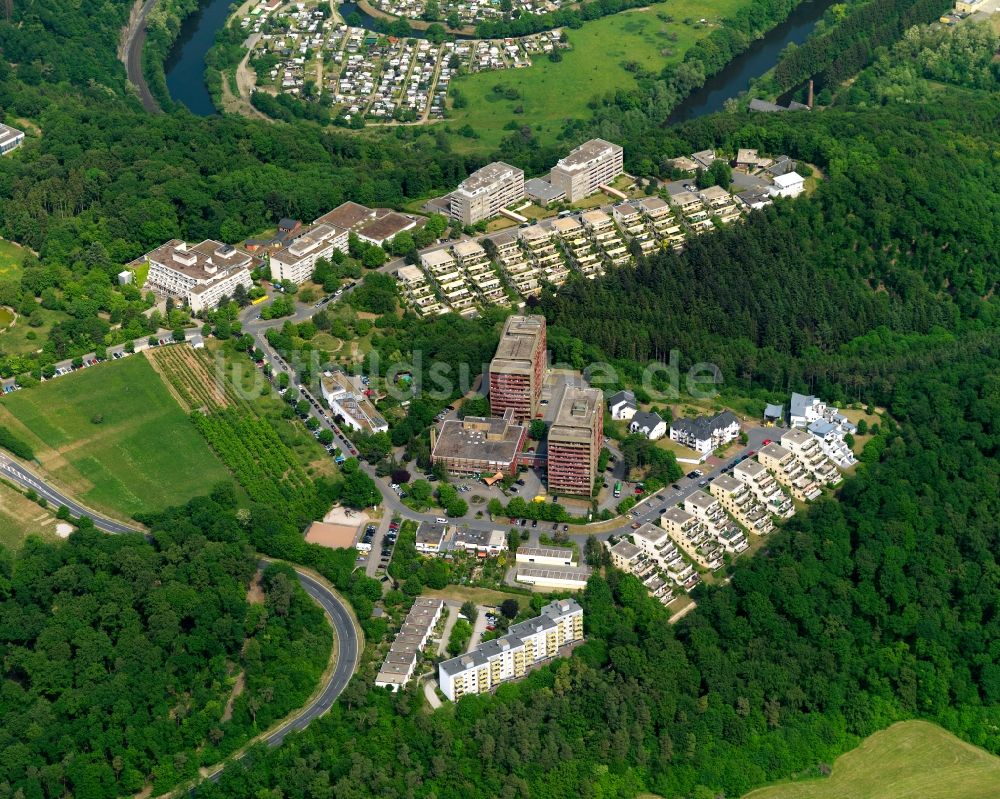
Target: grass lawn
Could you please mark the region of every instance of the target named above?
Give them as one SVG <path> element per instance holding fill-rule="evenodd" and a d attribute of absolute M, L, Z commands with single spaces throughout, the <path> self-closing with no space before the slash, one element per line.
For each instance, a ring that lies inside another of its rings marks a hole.
<path fill-rule="evenodd" d="M 62 488 L 96 510 L 127 517 L 141 511 L 158 510 L 208 492 L 216 482 L 233 479 L 222 463 L 217 459 L 144 357 L 135 356 L 54 379 L 34 388 L 9 395 L 0 404 L 0 420 L 30 441 L 44 470 Z"/>
<path fill-rule="evenodd" d="M 16 244 L 6 240 L 0 239 L 0 281 L 19 277 L 21 265 L 28 251 Z"/>
<path fill-rule="evenodd" d="M 714 25 L 695 26 L 682 23 L 685 18 L 706 19 L 714 23 L 744 5 L 744 0 L 720 0 L 711 4 L 698 0 L 676 0 L 610 16 L 584 24 L 580 29 L 566 29 L 572 49 L 564 52 L 562 62 L 550 62 L 546 56 L 533 55 L 533 64 L 529 68 L 479 73 L 459 78 L 452 84 L 469 100 L 466 107 L 449 111 L 448 123 L 454 131 L 468 123 L 481 137 L 475 140 L 453 135 L 453 146 L 460 151 L 476 151 L 495 148 L 510 132 L 502 128 L 510 120 L 530 127 L 543 144 L 552 144 L 568 118 L 582 119 L 591 115 L 586 103 L 592 98 L 620 89 L 629 90 L 636 86 L 635 75 L 624 68 L 625 63 L 634 62 L 655 73 L 667 65 L 681 61 L 687 49 L 715 29 Z M 492 90 L 495 85 L 516 89 L 520 98 L 508 100 Z M 523 105 L 523 114 L 514 114 L 512 109 Z M 663 21 L 657 14 L 672 17 L 672 22 Z"/>
<path fill-rule="evenodd" d="M 33 353 L 40 350 L 49 332 L 54 325 L 69 318 L 64 312 L 44 309 L 38 306 L 32 315 L 32 319 L 41 321 L 41 325 L 33 328 L 23 316 L 19 317 L 13 326 L 5 330 L 0 323 L 0 350 L 6 353 L 16 355 L 23 355 Z"/>
<path fill-rule="evenodd" d="M 1000 796 L 1000 759 L 983 750 L 964 742 L 938 726 L 922 721 L 909 721 L 896 724 L 865 739 L 860 746 L 837 759 L 829 778 L 767 787 L 747 794 L 744 799 L 897 799 L 977 799 Z"/>
<path fill-rule="evenodd" d="M 12 551 L 18 549 L 25 538 L 29 535 L 35 535 L 45 538 L 55 540 L 55 520 L 52 512 L 27 499 L 17 491 L 5 484 L 0 483 L 0 545 Z"/>

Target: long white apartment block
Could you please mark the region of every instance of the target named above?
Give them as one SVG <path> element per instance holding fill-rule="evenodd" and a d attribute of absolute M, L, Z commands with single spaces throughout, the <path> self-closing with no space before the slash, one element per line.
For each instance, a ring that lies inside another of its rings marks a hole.
<path fill-rule="evenodd" d="M 438 668 L 439 684 L 442 691 L 449 700 L 456 701 L 465 695 L 487 693 L 502 683 L 523 677 L 533 665 L 557 656 L 562 646 L 583 639 L 583 610 L 575 600 L 565 599 L 555 601 L 543 607 L 540 616 L 511 626 L 506 635 L 480 644 L 468 653 L 440 663 Z"/>
<path fill-rule="evenodd" d="M 286 248 L 276 251 L 270 255 L 270 265 L 272 280 L 288 280 L 298 284 L 304 283 L 311 278 L 318 260 L 331 258 L 335 249 L 346 253 L 348 248 L 348 231 L 329 225 L 319 224 L 305 231 L 295 238 Z"/>
<path fill-rule="evenodd" d="M 146 285 L 153 290 L 182 300 L 195 312 L 215 308 L 224 297 L 231 297 L 237 286 L 241 285 L 248 290 L 253 287 L 250 271 L 252 257 L 230 245 L 208 239 L 195 246 L 180 240 L 171 240 L 129 264 L 133 269 L 146 262 L 149 266 Z"/>

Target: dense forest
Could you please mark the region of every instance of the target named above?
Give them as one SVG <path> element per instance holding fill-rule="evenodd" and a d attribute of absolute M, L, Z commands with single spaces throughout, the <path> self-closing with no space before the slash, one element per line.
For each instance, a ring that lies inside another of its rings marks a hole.
<path fill-rule="evenodd" d="M 258 750 L 215 784 L 198 789 L 205 797 L 588 797 L 630 797 L 643 788 L 668 796 L 738 796 L 754 785 L 831 760 L 860 737 L 904 717 L 931 718 L 978 744 L 1000 752 L 1000 674 L 992 654 L 1000 643 L 997 515 L 1000 511 L 999 338 L 995 333 L 978 347 L 952 353 L 942 364 L 903 373 L 894 386 L 888 409 L 893 419 L 866 447 L 860 472 L 839 494 L 792 520 L 755 558 L 741 560 L 728 587 L 698 589 L 699 609 L 674 627 L 636 580 L 616 572 L 592 580 L 583 596 L 588 641 L 571 660 L 560 661 L 490 697 L 471 698 L 429 714 L 418 689 L 395 695 L 370 688 L 374 662 L 367 665 L 332 712 L 277 750 Z M 237 528 L 230 510 L 200 501 L 198 522 L 211 538 Z"/>
<path fill-rule="evenodd" d="M 148 541 L 137 535 L 110 537 L 90 527 L 55 545 L 30 538 L 15 556 L 0 552 L 0 796 L 73 796 L 98 799 L 136 793 L 149 784 L 157 794 L 196 774 L 200 765 L 213 764 L 305 701 L 328 662 L 333 636 L 321 610 L 305 595 L 288 566 L 268 566 L 259 581 L 259 601 L 248 602 L 248 589 L 258 567 L 256 556 L 244 543 L 217 541 L 187 530 L 158 531 Z"/>

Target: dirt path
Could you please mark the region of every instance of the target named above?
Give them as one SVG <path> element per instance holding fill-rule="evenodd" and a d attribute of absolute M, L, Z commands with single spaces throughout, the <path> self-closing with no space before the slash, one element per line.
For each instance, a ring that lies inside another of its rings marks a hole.
<path fill-rule="evenodd" d="M 241 671 L 237 676 L 236 681 L 227 700 L 221 719 L 222 724 L 228 721 L 232 718 L 235 700 L 245 691 L 246 683 L 245 672 Z"/>

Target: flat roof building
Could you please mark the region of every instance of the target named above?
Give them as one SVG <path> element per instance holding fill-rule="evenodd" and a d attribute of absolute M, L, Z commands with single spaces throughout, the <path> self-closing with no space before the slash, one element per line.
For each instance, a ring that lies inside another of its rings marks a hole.
<path fill-rule="evenodd" d="M 346 254 L 348 247 L 348 230 L 323 224 L 312 227 L 298 235 L 286 248 L 278 250 L 270 255 L 270 267 L 272 280 L 288 280 L 300 285 L 311 279 L 317 261 L 321 259 L 331 259 L 334 248 Z"/>
<path fill-rule="evenodd" d="M 501 417 L 466 417 L 461 420 L 445 420 L 439 434 L 435 429 L 431 429 L 431 460 L 434 465 L 443 464 L 448 473 L 466 476 L 491 476 L 497 473 L 512 475 L 516 473 L 517 456 L 527 440 L 527 428 L 517 422 L 512 409 L 507 409 Z"/>
<path fill-rule="evenodd" d="M 511 409 L 517 421 L 530 421 L 538 415 L 546 358 L 546 319 L 540 315 L 523 316 L 515 315 L 506 320 L 495 355 L 489 366 L 489 395 L 491 411 L 494 416 L 499 416 Z"/>
<path fill-rule="evenodd" d="M 576 202 L 598 191 L 600 186 L 607 185 L 623 172 L 623 150 L 621 146 L 599 139 L 592 139 L 578 146 L 552 168 L 549 181 L 554 188 L 563 192 L 568 202 Z"/>
<path fill-rule="evenodd" d="M 418 527 L 415 536 L 415 549 L 419 552 L 425 554 L 437 554 L 441 551 L 448 529 L 447 525 L 434 522 L 421 522 Z"/>
<path fill-rule="evenodd" d="M 591 495 L 597 471 L 597 463 L 603 439 L 603 395 L 599 389 L 566 386 L 548 435 L 547 478 L 548 488 L 551 493 L 587 496 Z"/>
<path fill-rule="evenodd" d="M 539 566 L 574 567 L 575 551 L 569 548 L 520 546 L 517 550 L 515 558 L 518 564 L 533 564 Z"/>
<path fill-rule="evenodd" d="M 180 240 L 171 240 L 129 264 L 130 269 L 149 263 L 146 286 L 158 292 L 185 301 L 195 313 L 217 307 L 223 297 L 231 297 L 237 286 L 241 285 L 248 290 L 253 286 L 249 270 L 252 264 L 252 257 L 230 245 L 208 239 L 195 246 Z"/>
<path fill-rule="evenodd" d="M 468 653 L 438 664 L 438 680 L 442 691 L 449 700 L 456 701 L 465 695 L 487 693 L 503 682 L 521 678 L 536 664 L 557 656 L 562 646 L 583 639 L 583 609 L 572 599 L 563 599 L 551 603 L 542 608 L 540 616 L 511 626 L 507 635 L 480 644 Z"/>
<path fill-rule="evenodd" d="M 333 412 L 343 418 L 345 424 L 353 429 L 370 433 L 388 431 L 388 424 L 364 393 L 347 374 L 339 372 L 325 372 L 320 379 L 321 392 Z"/>
<path fill-rule="evenodd" d="M 574 591 L 584 589 L 592 572 L 590 568 L 584 566 L 576 567 L 554 567 L 521 565 L 517 569 L 515 575 L 515 581 L 554 591 L 559 590 L 569 590 Z"/>
<path fill-rule="evenodd" d="M 524 174 L 522 170 L 500 161 L 489 164 L 474 172 L 460 184 L 450 196 L 449 212 L 451 217 L 468 226 L 495 216 L 508 205 L 524 198 L 525 194 Z"/>
<path fill-rule="evenodd" d="M 16 149 L 23 144 L 25 137 L 24 132 L 15 128 L 6 125 L 0 122 L 0 155 L 4 155 Z"/>

